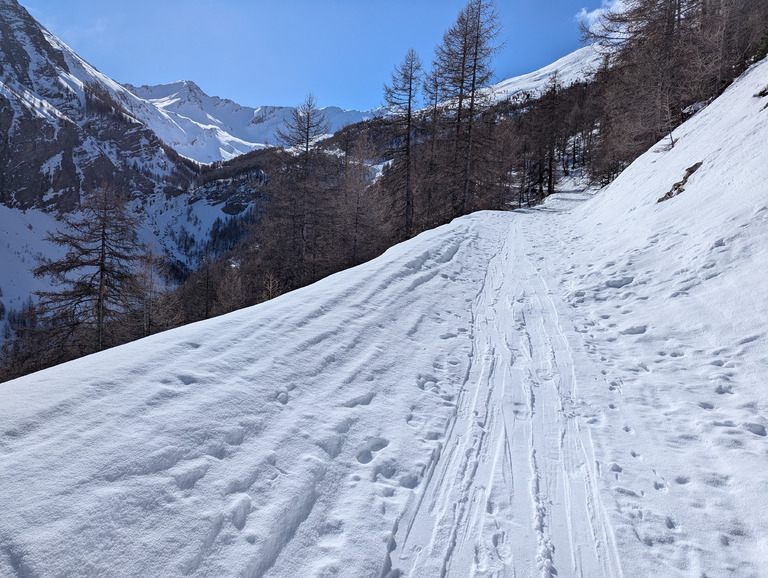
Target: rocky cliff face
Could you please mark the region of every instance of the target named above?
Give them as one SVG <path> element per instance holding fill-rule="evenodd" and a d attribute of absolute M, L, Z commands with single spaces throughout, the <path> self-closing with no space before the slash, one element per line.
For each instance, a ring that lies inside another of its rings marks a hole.
<path fill-rule="evenodd" d="M 82 189 L 107 181 L 136 195 L 187 188 L 193 174 L 145 125 L 129 112 L 123 102 L 133 95 L 91 67 L 39 24 L 14 0 L 0 0 L 0 202 L 11 207 L 67 210 L 74 206 Z"/>

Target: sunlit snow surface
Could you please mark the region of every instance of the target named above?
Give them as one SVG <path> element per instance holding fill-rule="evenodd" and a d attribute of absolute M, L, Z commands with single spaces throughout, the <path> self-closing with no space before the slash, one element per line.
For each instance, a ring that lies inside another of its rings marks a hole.
<path fill-rule="evenodd" d="M 768 295 L 765 284 L 768 261 L 768 99 L 752 96 L 768 84 L 768 62 L 763 62 L 675 133 L 677 146 L 657 145 L 605 189 L 593 194 L 561 193 L 537 210 L 468 216 L 394 248 L 379 259 L 263 305 L 140 341 L 0 386 L 0 575 L 261 576 L 491 575 L 520 576 L 760 576 L 768 565 Z M 656 202 L 699 161 L 702 165 L 677 198 Z"/>
<path fill-rule="evenodd" d="M 581 48 L 567 55 L 553 63 L 539 70 L 530 73 L 505 80 L 491 87 L 492 100 L 498 101 L 506 99 L 523 99 L 527 96 L 531 98 L 538 98 L 555 79 L 561 87 L 566 87 L 576 82 L 585 81 L 592 77 L 601 64 L 604 56 L 597 47 L 590 45 Z"/>

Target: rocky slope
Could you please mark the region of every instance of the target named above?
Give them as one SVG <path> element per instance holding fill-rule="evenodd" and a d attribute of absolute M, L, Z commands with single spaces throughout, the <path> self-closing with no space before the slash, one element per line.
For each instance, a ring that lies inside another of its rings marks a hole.
<path fill-rule="evenodd" d="M 192 172 L 178 162 L 152 131 L 123 107 L 121 100 L 130 99 L 128 91 L 95 70 L 34 20 L 15 0 L 0 0 L 0 129 L 5 137 L 0 145 L 0 203 L 24 209 L 34 207 L 68 210 L 75 204 L 80 190 L 105 180 L 137 193 L 148 193 L 188 186 Z"/>

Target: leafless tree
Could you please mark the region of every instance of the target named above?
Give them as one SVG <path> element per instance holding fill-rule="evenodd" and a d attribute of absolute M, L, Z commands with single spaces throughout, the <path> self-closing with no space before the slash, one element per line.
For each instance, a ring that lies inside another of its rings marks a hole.
<path fill-rule="evenodd" d="M 309 154 L 317 137 L 330 132 L 330 126 L 325 115 L 317 106 L 317 100 L 314 94 L 310 92 L 299 106 L 293 109 L 289 119 L 285 122 L 285 127 L 277 130 L 276 135 L 280 143 L 286 147 L 295 149 L 305 155 Z"/>
<path fill-rule="evenodd" d="M 421 84 L 422 62 L 414 49 L 409 49 L 402 63 L 395 68 L 391 76 L 391 84 L 384 85 L 384 97 L 390 118 L 395 128 L 392 150 L 395 156 L 394 165 L 386 175 L 392 181 L 389 188 L 394 194 L 396 203 L 402 197 L 404 204 L 403 234 L 406 239 L 414 235 L 414 198 L 413 157 L 412 153 L 414 134 L 414 124 L 419 88 Z"/>
<path fill-rule="evenodd" d="M 37 292 L 41 313 L 50 319 L 53 327 L 68 338 L 77 334 L 84 342 L 85 351 L 96 351 L 110 345 L 106 330 L 109 323 L 125 313 L 124 293 L 134 273 L 141 251 L 137 236 L 138 218 L 129 211 L 126 197 L 109 185 L 105 184 L 83 194 L 77 214 L 63 219 L 65 227 L 48 235 L 46 240 L 65 249 L 64 256 L 55 260 L 47 260 L 34 269 L 35 276 L 50 276 L 57 290 Z"/>
<path fill-rule="evenodd" d="M 456 21 L 444 35 L 442 42 L 436 49 L 434 72 L 439 81 L 451 115 L 454 128 L 453 150 L 454 156 L 454 169 L 452 201 L 456 215 L 472 212 L 477 176 L 474 172 L 478 144 L 476 132 L 478 116 L 488 104 L 489 94 L 485 90 L 493 76 L 492 58 L 500 47 L 496 42 L 501 28 L 493 0 L 470 0 L 460 12 Z"/>

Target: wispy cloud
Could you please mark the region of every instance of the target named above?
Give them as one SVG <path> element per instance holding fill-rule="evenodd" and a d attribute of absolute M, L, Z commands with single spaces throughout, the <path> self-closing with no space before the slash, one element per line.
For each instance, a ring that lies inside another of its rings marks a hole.
<path fill-rule="evenodd" d="M 623 0 L 602 0 L 602 4 L 601 7 L 590 11 L 583 7 L 574 17 L 577 22 L 585 24 L 588 28 L 592 29 L 595 24 L 599 21 L 603 14 L 609 11 L 614 12 L 622 11 L 624 2 Z"/>

